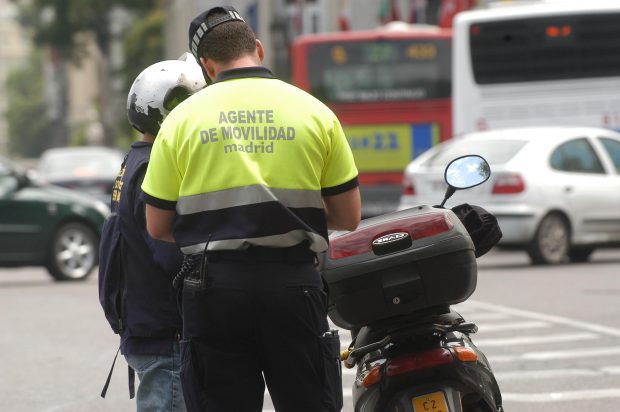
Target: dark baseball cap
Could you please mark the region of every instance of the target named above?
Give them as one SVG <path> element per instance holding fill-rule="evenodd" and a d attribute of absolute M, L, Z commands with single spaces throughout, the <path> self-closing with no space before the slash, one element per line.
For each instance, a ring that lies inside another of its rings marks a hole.
<path fill-rule="evenodd" d="M 234 21 L 245 21 L 233 6 L 216 6 L 200 14 L 191 21 L 189 28 L 189 49 L 197 60 L 199 60 L 198 49 L 200 42 L 205 35 L 215 27 L 223 23 Z M 218 12 L 223 14 L 207 23 L 207 19 L 211 14 Z"/>

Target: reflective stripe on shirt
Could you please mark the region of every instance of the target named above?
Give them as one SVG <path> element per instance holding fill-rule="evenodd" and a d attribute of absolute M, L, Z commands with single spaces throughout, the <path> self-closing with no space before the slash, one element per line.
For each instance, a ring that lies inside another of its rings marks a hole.
<path fill-rule="evenodd" d="M 323 207 L 321 190 L 288 189 L 270 188 L 263 185 L 252 185 L 250 186 L 240 187 L 212 192 L 180 197 L 176 206 L 176 210 L 179 215 L 184 215 L 211 210 L 215 210 L 238 206 L 264 203 L 265 202 L 280 202 L 285 206 L 291 208 L 300 208 L 311 207 L 320 209 Z"/>

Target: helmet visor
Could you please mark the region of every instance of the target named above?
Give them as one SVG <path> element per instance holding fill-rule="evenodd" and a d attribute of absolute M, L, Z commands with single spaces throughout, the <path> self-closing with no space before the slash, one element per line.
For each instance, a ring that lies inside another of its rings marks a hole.
<path fill-rule="evenodd" d="M 177 105 L 190 96 L 190 92 L 186 88 L 179 86 L 169 89 L 164 97 L 163 106 L 167 111 L 172 111 Z"/>

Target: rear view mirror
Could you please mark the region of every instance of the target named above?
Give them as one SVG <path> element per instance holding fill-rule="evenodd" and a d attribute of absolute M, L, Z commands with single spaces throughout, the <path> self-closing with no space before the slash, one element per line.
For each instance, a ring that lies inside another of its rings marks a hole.
<path fill-rule="evenodd" d="M 467 189 L 484 183 L 490 177 L 490 167 L 486 160 L 480 156 L 476 155 L 468 155 L 456 159 L 450 162 L 445 171 L 445 180 L 448 185 L 456 189 Z"/>
<path fill-rule="evenodd" d="M 448 185 L 444 199 L 440 206 L 443 207 L 446 201 L 453 195 L 456 190 L 467 189 L 482 184 L 489 178 L 491 173 L 489 165 L 485 159 L 478 155 L 467 155 L 455 159 L 450 162 L 446 168 L 444 175 L 444 179 Z"/>

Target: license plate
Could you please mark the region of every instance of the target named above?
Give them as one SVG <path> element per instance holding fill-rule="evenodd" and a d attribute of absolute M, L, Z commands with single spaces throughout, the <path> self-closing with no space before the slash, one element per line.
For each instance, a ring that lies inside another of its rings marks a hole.
<path fill-rule="evenodd" d="M 414 397 L 412 401 L 414 412 L 449 412 L 446 400 L 443 392 L 433 392 L 435 393 L 426 394 L 422 396 Z"/>

